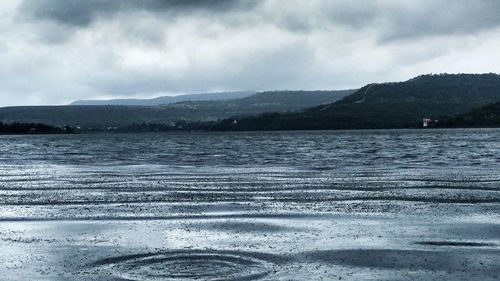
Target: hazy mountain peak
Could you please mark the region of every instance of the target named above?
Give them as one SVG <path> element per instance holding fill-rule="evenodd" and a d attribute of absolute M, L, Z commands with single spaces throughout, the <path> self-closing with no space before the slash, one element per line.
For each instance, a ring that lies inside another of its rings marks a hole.
<path fill-rule="evenodd" d="M 220 92 L 209 93 L 189 94 L 173 96 L 162 96 L 154 98 L 148 99 L 120 99 L 98 100 L 79 100 L 71 103 L 70 105 L 127 105 L 146 106 L 163 105 L 175 103 L 179 102 L 192 101 L 226 100 L 237 99 L 247 97 L 257 93 L 254 91 L 247 90 L 249 91 L 242 91 Z"/>

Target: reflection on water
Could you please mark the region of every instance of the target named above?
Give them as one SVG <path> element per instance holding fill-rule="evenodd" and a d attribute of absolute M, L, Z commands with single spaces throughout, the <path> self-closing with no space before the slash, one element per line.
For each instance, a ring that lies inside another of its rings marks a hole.
<path fill-rule="evenodd" d="M 371 280 L 375 279 L 396 280 L 498 280 L 500 269 L 500 186 L 500 130 L 395 130 L 387 131 L 137 134 L 0 136 L 0 262 L 6 270 L 0 272 L 0 280 L 333 280 Z"/>

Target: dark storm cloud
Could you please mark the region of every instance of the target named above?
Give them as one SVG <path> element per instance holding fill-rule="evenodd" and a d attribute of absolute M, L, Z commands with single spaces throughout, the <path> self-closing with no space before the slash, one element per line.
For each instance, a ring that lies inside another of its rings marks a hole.
<path fill-rule="evenodd" d="M 172 13 L 193 12 L 208 12 L 212 13 L 225 12 L 233 10 L 247 10 L 253 7 L 256 2 L 251 0 L 84 0 L 25 0 L 19 7 L 18 13 L 37 19 L 48 20 L 72 26 L 86 26 L 92 23 L 96 19 L 100 17 L 108 17 L 120 12 L 133 12 L 137 11 L 160 12 Z"/>
<path fill-rule="evenodd" d="M 134 13 L 144 11 L 152 13 L 156 17 L 164 17 L 166 13 L 171 16 L 186 13 L 201 13 L 210 14 L 237 11 L 247 15 L 252 14 L 256 17 L 253 24 L 269 22 L 287 30 L 307 33 L 338 26 L 342 26 L 353 31 L 369 29 L 382 41 L 417 38 L 427 36 L 472 33 L 500 26 L 500 0 L 476 0 L 472 1 L 462 0 L 422 0 L 405 1 L 383 0 L 352 1 L 348 0 L 322 1 L 313 0 L 309 1 L 261 0 L 85 0 L 24 0 L 18 9 L 19 14 L 37 20 L 46 20 L 69 26 L 84 27 L 101 18 L 108 19 L 119 13 L 130 13 L 130 20 L 134 20 Z M 255 9 L 260 6 L 266 7 L 262 9 Z M 226 22 L 228 26 L 235 22 Z"/>
<path fill-rule="evenodd" d="M 361 1 L 337 0 L 335 1 L 313 1 L 309 3 L 317 3 L 317 5 L 305 5 L 306 9 L 300 5 L 295 5 L 296 9 L 290 9 L 273 19 L 278 25 L 291 31 L 302 32 L 307 32 L 341 26 L 354 32 L 356 31 L 369 30 L 382 41 L 387 41 L 416 38 L 428 36 L 461 34 L 474 33 L 500 26 L 500 0 L 476 0 L 472 1 L 464 0 L 421 0 L 415 1 L 371 0 Z"/>

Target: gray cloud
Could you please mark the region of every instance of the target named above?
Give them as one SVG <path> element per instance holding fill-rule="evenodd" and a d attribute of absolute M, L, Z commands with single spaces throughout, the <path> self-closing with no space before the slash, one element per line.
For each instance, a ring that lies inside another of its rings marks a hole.
<path fill-rule="evenodd" d="M 335 1 L 313 1 L 316 5 L 306 5 L 308 14 L 304 15 L 304 7 L 298 4 L 294 5 L 297 9 L 291 9 L 281 17 L 275 19 L 277 24 L 288 29 L 301 32 L 305 30 L 327 29 L 339 25 L 352 30 L 371 30 L 378 36 L 381 41 L 389 41 L 427 36 L 475 33 L 485 30 L 500 27 L 500 1 L 494 0 L 477 0 L 473 1 L 461 0 L 454 1 L 444 0 L 399 1 L 389 0 L 367 0 L 360 3 L 347 0 L 337 0 Z M 290 16 L 291 12 L 295 16 Z"/>
<path fill-rule="evenodd" d="M 55 22 L 72 26 L 86 26 L 90 24 L 95 20 L 99 18 L 112 16 L 117 13 L 126 12 L 142 11 L 153 12 L 178 13 L 189 12 L 208 12 L 212 13 L 225 12 L 237 9 L 250 9 L 257 2 L 246 0 L 143 0 L 87 0 L 83 1 L 79 0 L 25 0 L 19 7 L 19 13 L 23 15 L 32 17 L 35 19 L 55 21 Z"/>
<path fill-rule="evenodd" d="M 443 36 L 448 35 L 477 33 L 486 30 L 500 27 L 500 2 L 495 0 L 455 1 L 441 1 L 432 2 L 427 1 L 423 1 L 411 8 L 407 8 L 405 13 L 401 13 L 397 11 L 392 11 L 388 25 L 389 29 L 382 33 L 384 39 L 405 39 L 424 36 Z"/>
<path fill-rule="evenodd" d="M 20 15 L 36 20 L 45 20 L 69 26 L 85 27 L 100 19 L 109 19 L 121 13 L 128 15 L 128 20 L 135 20 L 135 14 L 141 12 L 156 13 L 153 16 L 172 21 L 172 17 L 194 13 L 201 17 L 216 14 L 224 14 L 235 11 L 256 17 L 260 22 L 269 22 L 291 31 L 310 32 L 319 29 L 329 29 L 336 26 L 343 26 L 352 30 L 369 29 L 373 30 L 381 41 L 387 41 L 427 36 L 472 33 L 500 26 L 500 2 L 496 0 L 477 0 L 473 1 L 461 0 L 454 1 L 446 0 L 397 1 L 393 0 L 369 0 L 358 3 L 348 0 L 314 0 L 310 1 L 292 0 L 286 1 L 276 0 L 132 0 L 24 0 L 17 10 Z M 225 24 L 235 24 L 234 20 Z M 259 5 L 264 9 L 256 9 Z"/>
<path fill-rule="evenodd" d="M 456 72 L 500 72 L 498 47 L 500 43 L 500 3 L 496 0 L 369 0 L 363 1 L 341 0 L 88 0 L 3 0 L 0 10 L 0 58 L 0 105 L 29 104 L 63 104 L 78 99 L 122 97 L 148 97 L 165 94 L 247 89 L 335 89 L 359 87 L 367 83 L 404 80 L 423 73 Z"/>

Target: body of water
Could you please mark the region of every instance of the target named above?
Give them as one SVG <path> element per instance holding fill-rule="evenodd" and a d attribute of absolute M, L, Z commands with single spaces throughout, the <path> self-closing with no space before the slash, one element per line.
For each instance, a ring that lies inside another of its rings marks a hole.
<path fill-rule="evenodd" d="M 500 280 L 500 130 L 492 129 L 459 130 L 415 130 L 213 133 L 119 134 L 0 136 L 0 280 L 345 280 Z"/>

